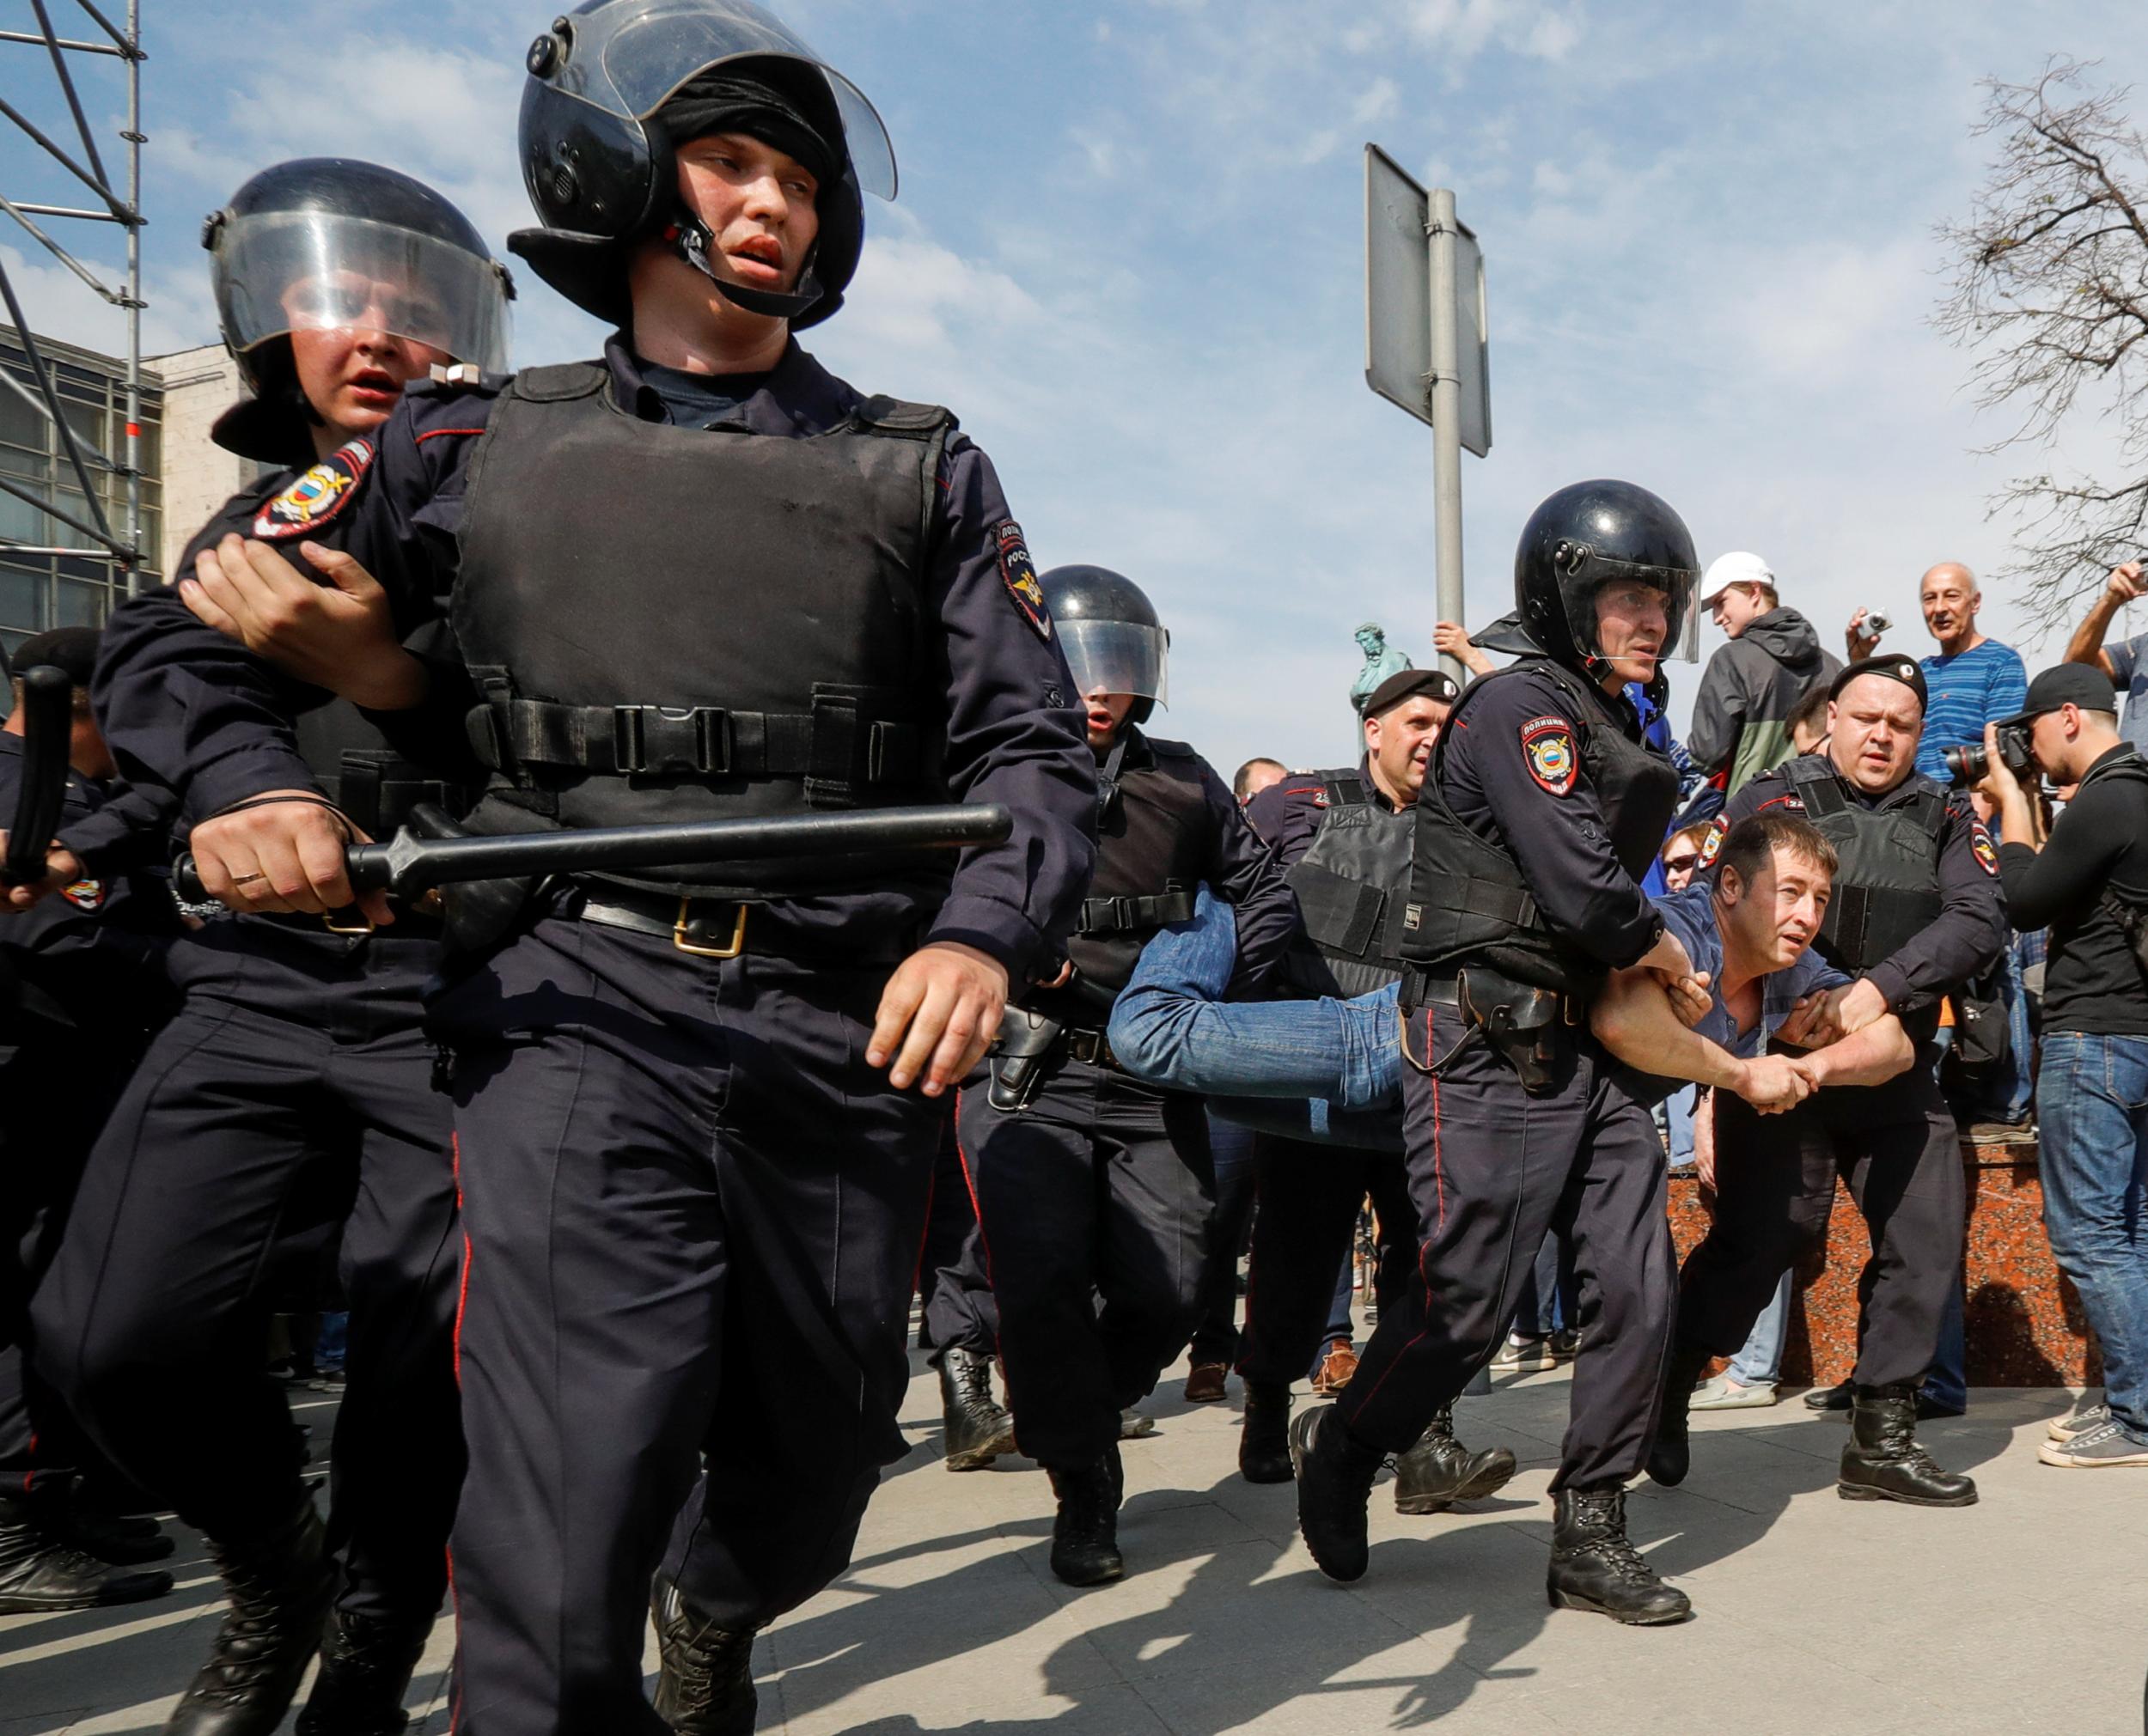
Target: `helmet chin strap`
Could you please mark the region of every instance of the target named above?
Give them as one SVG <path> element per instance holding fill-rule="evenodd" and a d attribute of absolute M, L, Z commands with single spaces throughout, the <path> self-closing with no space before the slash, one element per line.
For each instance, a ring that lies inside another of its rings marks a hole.
<path fill-rule="evenodd" d="M 727 300 L 749 312 L 768 317 L 793 320 L 811 312 L 825 296 L 815 278 L 814 257 L 809 253 L 796 292 L 788 293 L 755 289 L 725 279 L 716 271 L 709 256 L 714 235 L 699 216 L 682 204 L 662 235 L 674 254 L 708 278 Z"/>

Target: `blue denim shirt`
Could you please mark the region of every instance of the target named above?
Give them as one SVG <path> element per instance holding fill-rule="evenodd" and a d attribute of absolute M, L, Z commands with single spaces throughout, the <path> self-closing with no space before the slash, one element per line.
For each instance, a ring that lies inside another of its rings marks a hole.
<path fill-rule="evenodd" d="M 1808 948 L 1793 965 L 1761 979 L 1762 1013 L 1759 1025 L 1742 1038 L 1717 986 L 1710 1012 L 1693 1029 L 1741 1060 L 1759 1056 L 1801 997 L 1812 991 L 1846 984 L 1852 979 L 1826 962 L 1816 951 Z M 1722 939 L 1712 907 L 1712 885 L 1696 885 L 1655 898 L 1668 929 L 1680 938 L 1697 971 L 1708 974 L 1712 985 L 1719 985 L 1724 960 Z"/>

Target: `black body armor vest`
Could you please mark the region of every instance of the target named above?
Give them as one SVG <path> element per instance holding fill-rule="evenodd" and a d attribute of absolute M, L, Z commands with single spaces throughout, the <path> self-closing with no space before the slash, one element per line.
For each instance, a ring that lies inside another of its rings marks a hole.
<path fill-rule="evenodd" d="M 1413 818 L 1412 809 L 1390 810 L 1376 800 L 1357 770 L 1320 772 L 1327 807 L 1313 844 L 1286 874 L 1301 910 L 1305 943 L 1294 947 L 1285 963 L 1286 976 L 1292 987 L 1306 993 L 1356 997 L 1399 980 L 1405 963 L 1403 912 L 1411 870 Z"/>
<path fill-rule="evenodd" d="M 473 746 L 497 773 L 473 823 L 477 830 L 578 827 L 750 817 L 941 800 L 945 701 L 931 676 L 925 578 L 941 456 L 954 418 L 943 409 L 870 399 L 828 434 L 791 438 L 643 422 L 613 404 L 604 368 L 581 362 L 524 370 L 501 396 L 473 458 L 453 617 L 464 657 L 487 703 L 471 716 Z M 682 895 L 750 897 L 947 879 L 952 863 L 851 856 L 697 866 L 617 878 Z"/>
<path fill-rule="evenodd" d="M 1810 754 L 1780 765 L 1773 774 L 1803 801 L 1806 818 L 1834 847 L 1840 862 L 1816 947 L 1828 961 L 1848 974 L 1859 974 L 1883 961 L 1939 917 L 1942 907 L 1939 862 L 1946 806 L 1946 793 L 1928 779 L 1913 776 L 1911 800 L 1883 811 L 1868 807 L 1851 795 L 1830 760 Z"/>
<path fill-rule="evenodd" d="M 1402 947 L 1404 957 L 1436 975 L 1445 975 L 1474 959 L 1524 983 L 1563 993 L 1587 993 L 1604 977 L 1600 964 L 1555 935 L 1539 911 L 1521 869 L 1505 844 L 1480 838 L 1454 814 L 1439 786 L 1445 751 L 1473 695 L 1507 675 L 1529 668 L 1550 676 L 1567 699 L 1581 764 L 1604 820 L 1614 855 L 1638 886 L 1659 849 L 1676 803 L 1679 777 L 1666 756 L 1626 733 L 1632 714 L 1549 660 L 1534 659 L 1475 682 L 1464 694 L 1437 744 L 1419 802 Z"/>
<path fill-rule="evenodd" d="M 384 841 L 408 819 L 412 809 L 421 803 L 434 803 L 459 816 L 477 792 L 403 758 L 354 705 L 339 697 L 298 715 L 295 730 L 297 747 L 326 795 L 357 825 L 376 839 Z"/>
<path fill-rule="evenodd" d="M 1198 753 L 1187 745 L 1146 738 L 1130 724 L 1127 734 L 1147 745 L 1156 763 L 1128 771 L 1104 796 L 1095 870 L 1077 931 L 1067 944 L 1069 955 L 1084 979 L 1114 993 L 1126 987 L 1146 940 L 1164 925 L 1193 916 L 1197 887 L 1217 854 L 1213 818 L 1207 804 Z"/>

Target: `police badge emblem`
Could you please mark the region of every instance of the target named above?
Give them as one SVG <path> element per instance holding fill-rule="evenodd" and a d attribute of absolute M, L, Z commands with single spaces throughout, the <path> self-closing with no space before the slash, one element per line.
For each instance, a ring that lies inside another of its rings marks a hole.
<path fill-rule="evenodd" d="M 253 523 L 253 535 L 260 539 L 276 540 L 310 534 L 339 514 L 352 497 L 373 462 L 375 448 L 366 440 L 355 438 L 306 472 L 264 505 Z"/>
<path fill-rule="evenodd" d="M 1040 637 L 1049 642 L 1053 632 L 1051 618 L 1033 560 L 1018 523 L 1006 520 L 995 528 L 1002 581 L 1020 612 Z"/>
<path fill-rule="evenodd" d="M 1571 722 L 1560 716 L 1543 716 L 1529 720 L 1522 726 L 1520 738 L 1527 766 L 1532 778 L 1549 793 L 1561 797 L 1571 792 L 1577 772 L 1577 758 Z"/>

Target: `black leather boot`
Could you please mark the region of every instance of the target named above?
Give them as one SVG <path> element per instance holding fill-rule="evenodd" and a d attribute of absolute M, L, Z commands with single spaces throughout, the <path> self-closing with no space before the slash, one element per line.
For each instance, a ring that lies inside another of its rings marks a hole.
<path fill-rule="evenodd" d="M 289 1519 L 271 1533 L 238 1544 L 204 1539 L 222 1575 L 231 1607 L 213 1641 L 210 1657 L 182 1696 L 166 1727 L 166 1736 L 270 1736 L 280 1725 L 308 1666 L 320 1647 L 334 1587 L 334 1572 L 326 1554 L 322 1524 L 309 1496 L 302 1496 Z"/>
<path fill-rule="evenodd" d="M 155 1520 L 149 1517 L 111 1514 L 70 1500 L 58 1514 L 68 1541 L 81 1550 L 108 1562 L 131 1565 L 164 1559 L 174 1553 L 175 1543 Z"/>
<path fill-rule="evenodd" d="M 1915 1440 L 1916 1386 L 1906 1384 L 1883 1387 L 1858 1386 L 1853 1390 L 1850 1440 L 1843 1449 L 1838 1483 L 1838 1495 L 1850 1500 L 1891 1500 L 1920 1506 L 1959 1507 L 1974 1504 L 1979 1496 L 1972 1478 L 1940 1467 Z"/>
<path fill-rule="evenodd" d="M 320 1668 L 296 1725 L 296 1736 L 396 1736 L 409 1722 L 402 1704 L 432 1625 L 430 1619 L 417 1623 L 385 1620 L 338 1610 L 320 1652 Z"/>
<path fill-rule="evenodd" d="M 751 1736 L 755 1727 L 758 1702 L 752 1673 L 753 1630 L 723 1629 L 692 1609 L 674 1586 L 659 1578 L 652 1587 L 651 1611 L 659 1642 L 660 1671 L 653 1709 L 677 1736 Z"/>
<path fill-rule="evenodd" d="M 1368 1565 L 1367 1510 L 1371 1487 L 1386 1455 L 1352 1437 L 1343 1427 L 1334 1406 L 1329 1405 L 1302 1414 L 1290 1427 L 1290 1442 L 1297 1477 L 1300 1532 L 1317 1566 L 1331 1579 L 1348 1582 L 1362 1577 Z"/>
<path fill-rule="evenodd" d="M 1287 1384 L 1247 1380 L 1244 1383 L 1244 1408 L 1239 1456 L 1240 1473 L 1248 1483 L 1275 1483 L 1291 1481 L 1294 1471 L 1287 1429 L 1293 1398 Z"/>
<path fill-rule="evenodd" d="M 1454 1435 L 1452 1406 L 1442 1410 L 1418 1442 L 1397 1459 L 1394 1498 L 1397 1513 L 1421 1516 L 1444 1511 L 1456 1501 L 1486 1498 L 1506 1484 L 1517 1469 L 1514 1454 L 1504 1447 L 1472 1453 Z"/>
<path fill-rule="evenodd" d="M 1113 1453 L 1084 1465 L 1047 1468 L 1058 1505 L 1050 1556 L 1051 1570 L 1064 1582 L 1078 1587 L 1107 1583 L 1123 1578 L 1124 1562 L 1116 1543 L 1116 1521 L 1122 1477 Z"/>
<path fill-rule="evenodd" d="M 943 1401 L 943 1453 L 946 1466 L 952 1472 L 987 1467 L 998 1455 L 1015 1450 L 1012 1417 L 994 1398 L 992 1382 L 993 1358 L 963 1347 L 949 1346 L 942 1354 L 938 1373 Z"/>
<path fill-rule="evenodd" d="M 173 1587 L 172 1575 L 162 1570 L 131 1571 L 84 1551 L 71 1543 L 61 1514 L 40 1497 L 0 1497 L 0 1614 L 66 1611 L 124 1604 L 162 1596 Z"/>
<path fill-rule="evenodd" d="M 1627 1625 L 1663 1625 L 1683 1621 L 1692 1614 L 1689 1599 L 1662 1581 L 1627 1538 L 1624 1513 L 1624 1488 L 1615 1484 L 1594 1489 L 1565 1489 L 1556 1494 L 1553 1551 L 1547 1575 L 1547 1594 L 1551 1606 L 1599 1612 Z"/>
<path fill-rule="evenodd" d="M 1690 1469 L 1689 1406 L 1691 1397 L 1712 1355 L 1706 1350 L 1682 1343 L 1675 1347 L 1667 1370 L 1655 1436 L 1646 1464 L 1647 1477 L 1661 1486 L 1674 1487 L 1683 1482 Z"/>

